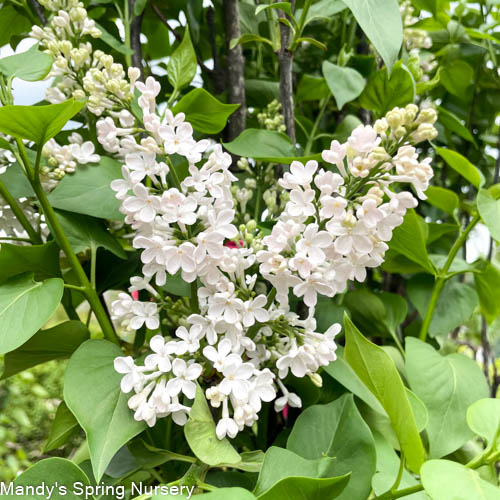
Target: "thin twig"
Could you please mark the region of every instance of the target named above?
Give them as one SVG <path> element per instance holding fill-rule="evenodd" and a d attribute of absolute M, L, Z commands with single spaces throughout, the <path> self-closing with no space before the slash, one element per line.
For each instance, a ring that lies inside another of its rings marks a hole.
<path fill-rule="evenodd" d="M 282 107 L 285 125 L 288 135 L 295 146 L 296 143 L 295 123 L 294 112 L 293 85 L 293 59 L 294 55 L 290 48 L 291 37 L 292 33 L 290 27 L 283 23 L 280 24 L 281 47 L 278 55 L 280 68 L 280 100 Z M 295 0 L 291 0 L 291 7 L 293 13 L 295 5 Z M 279 16 L 285 18 L 286 14 L 279 9 Z"/>
<path fill-rule="evenodd" d="M 246 124 L 246 105 L 245 86 L 244 71 L 245 63 L 242 46 L 239 44 L 231 49 L 230 44 L 231 40 L 238 39 L 241 35 L 238 0 L 224 0 L 223 3 L 225 18 L 226 35 L 228 78 L 228 92 L 229 102 L 233 104 L 240 104 L 239 108 L 232 114 L 228 122 L 227 131 L 227 139 L 232 140 L 238 136 L 245 128 Z"/>
<path fill-rule="evenodd" d="M 214 67 L 211 75 L 214 87 L 214 92 L 218 94 L 223 92 L 226 86 L 226 70 L 221 64 L 218 50 L 216 40 L 215 13 L 213 7 L 209 7 L 206 14 L 206 18 L 209 29 L 209 37 L 213 61 L 214 61 Z"/>
<path fill-rule="evenodd" d="M 144 70 L 142 62 L 142 48 L 140 38 L 142 28 L 143 12 L 138 16 L 134 16 L 134 10 L 135 0 L 129 0 L 129 10 L 130 16 L 132 20 L 130 30 L 130 39 L 131 49 L 133 50 L 132 59 L 132 65 L 137 68 L 139 68 L 141 73 L 140 80 L 144 82 Z"/>
<path fill-rule="evenodd" d="M 34 10 L 41 22 L 44 27 L 47 23 L 47 19 L 45 16 L 43 9 L 37 0 L 30 0 L 30 2 Z"/>
<path fill-rule="evenodd" d="M 174 36 L 177 41 L 181 41 L 182 39 L 181 34 L 177 33 L 175 29 L 171 27 L 167 19 L 163 14 L 159 8 L 154 4 L 152 4 L 152 8 L 160 20 L 165 26 Z M 211 75 L 212 70 L 206 66 L 202 59 L 196 53 L 197 62 L 201 69 Z M 188 29 L 188 27 L 185 28 Z"/>

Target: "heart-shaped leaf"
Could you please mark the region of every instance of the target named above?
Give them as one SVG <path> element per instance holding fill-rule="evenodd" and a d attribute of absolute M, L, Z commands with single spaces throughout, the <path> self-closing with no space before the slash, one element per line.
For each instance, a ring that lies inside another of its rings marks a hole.
<path fill-rule="evenodd" d="M 64 287 L 63 279 L 54 278 L 41 282 L 36 282 L 32 274 L 25 273 L 10 279 L 0 285 L 0 354 L 4 354 L 19 347 L 32 337 L 53 315 L 61 300 Z"/>

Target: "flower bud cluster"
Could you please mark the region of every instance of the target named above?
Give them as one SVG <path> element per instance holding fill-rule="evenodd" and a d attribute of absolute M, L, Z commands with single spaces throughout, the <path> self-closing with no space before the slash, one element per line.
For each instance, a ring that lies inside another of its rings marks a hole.
<path fill-rule="evenodd" d="M 418 22 L 418 18 L 413 15 L 415 10 L 410 0 L 406 0 L 401 3 L 400 8 L 404 28 L 403 31 L 403 36 L 406 47 L 408 51 L 415 49 L 422 49 L 420 48 L 429 49 L 432 45 L 432 41 L 425 30 L 411 27 Z"/>
<path fill-rule="evenodd" d="M 260 125 L 268 130 L 275 130 L 281 132 L 286 132 L 286 127 L 284 123 L 284 118 L 281 112 L 281 103 L 276 99 L 272 100 L 263 111 L 257 114 L 257 119 Z"/>
<path fill-rule="evenodd" d="M 114 62 L 113 57 L 98 50 L 94 52 L 90 42 L 86 41 L 86 37 L 99 38 L 102 33 L 96 26 L 95 21 L 89 18 L 83 4 L 75 0 L 43 0 L 42 5 L 55 13 L 45 28 L 34 25 L 30 35 L 40 41 L 41 46 L 46 52 L 54 57 L 54 66 L 49 76 L 57 78 L 57 84 L 47 90 L 46 96 L 48 101 L 52 103 L 59 103 L 72 97 L 78 100 L 88 97 L 87 106 L 90 112 L 98 116 L 102 115 L 106 111 L 113 110 L 123 102 L 129 102 L 132 98 L 129 82 L 125 78 L 125 73 L 122 65 Z"/>
<path fill-rule="evenodd" d="M 403 108 L 395 108 L 388 112 L 385 117 L 376 121 L 374 125 L 374 129 L 381 137 L 379 143 L 392 154 L 395 150 L 395 148 L 406 142 L 413 144 L 417 144 L 426 140 L 433 140 L 437 135 L 437 131 L 434 125 L 437 119 L 437 112 L 432 108 L 424 108 L 420 110 L 415 104 L 410 104 Z"/>

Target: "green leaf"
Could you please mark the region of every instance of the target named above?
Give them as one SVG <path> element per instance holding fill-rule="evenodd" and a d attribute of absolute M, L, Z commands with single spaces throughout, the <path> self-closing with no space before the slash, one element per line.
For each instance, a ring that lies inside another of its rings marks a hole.
<path fill-rule="evenodd" d="M 458 463 L 445 460 L 430 460 L 423 465 L 421 472 L 421 479 L 426 493 L 434 500 L 455 500 L 460 499 L 495 500 L 499 500 L 500 496 L 500 490 L 495 486 L 481 478 L 477 472 L 466 467 Z"/>
<path fill-rule="evenodd" d="M 360 97 L 359 102 L 361 106 L 369 110 L 375 111 L 380 117 L 396 106 L 401 107 L 413 102 L 416 90 L 415 86 L 415 82 L 411 73 L 406 66 L 399 62 L 394 67 L 390 78 L 386 67 L 371 75 L 365 88 Z"/>
<path fill-rule="evenodd" d="M 347 141 L 348 138 L 356 127 L 362 124 L 362 123 L 356 115 L 348 114 L 340 123 L 336 128 L 334 136 L 338 141 L 342 143 Z"/>
<path fill-rule="evenodd" d="M 247 490 L 243 488 L 237 487 L 230 487 L 226 488 L 218 488 L 213 492 L 202 494 L 199 498 L 204 495 L 205 499 L 203 500 L 256 500 L 256 497 L 252 493 Z M 170 500 L 173 498 L 173 494 L 168 495 L 153 495 L 150 500 Z M 175 495 L 175 498 L 180 500 L 189 498 L 183 494 L 181 496 Z"/>
<path fill-rule="evenodd" d="M 466 418 L 469 428 L 476 434 L 484 439 L 489 447 L 490 446 L 497 442 L 500 436 L 500 399 L 484 398 L 473 403 L 467 410 Z"/>
<path fill-rule="evenodd" d="M 275 81 L 255 79 L 245 79 L 245 91 L 247 98 L 247 105 L 251 106 L 252 105 L 259 107 L 262 105 L 262 102 L 270 102 L 274 99 L 279 99 L 279 82 Z"/>
<path fill-rule="evenodd" d="M 83 252 L 89 249 L 93 246 L 96 248 L 102 247 L 110 251 L 119 258 L 126 259 L 126 255 L 123 249 L 110 233 L 101 220 L 88 216 L 57 210 L 57 217 L 75 253 Z"/>
<path fill-rule="evenodd" d="M 432 274 L 434 274 L 435 270 L 433 265 L 429 258 L 426 247 L 426 237 L 419 217 L 413 209 L 410 209 L 405 216 L 403 224 L 398 227 L 394 230 L 392 239 L 389 243 L 389 248 L 403 255 L 412 261 L 418 264 Z"/>
<path fill-rule="evenodd" d="M 297 419 L 287 442 L 287 448 L 302 457 L 311 460 L 327 456 L 336 458 L 337 462 L 332 471 L 336 476 L 352 472 L 350 481 L 338 498 L 346 500 L 366 500 L 371 490 L 371 478 L 375 472 L 375 466 L 376 458 L 373 438 L 369 428 L 362 418 L 354 403 L 352 394 L 347 394 L 327 405 L 317 405 L 307 408 Z"/>
<path fill-rule="evenodd" d="M 250 128 L 245 130 L 234 140 L 228 143 L 223 143 L 224 148 L 236 155 L 252 158 L 258 160 L 288 164 L 295 160 L 302 161 L 307 161 L 311 159 L 321 159 L 320 155 L 315 155 L 304 157 L 297 157 L 296 150 L 289 137 L 282 133 L 275 131 L 260 129 L 254 129 Z M 258 144 L 258 149 L 254 146 Z"/>
<path fill-rule="evenodd" d="M 338 109 L 342 109 L 345 104 L 357 98 L 362 92 L 366 84 L 365 80 L 362 75 L 352 68 L 339 66 L 328 61 L 324 61 L 322 67 L 322 71 L 329 88 L 335 99 Z"/>
<path fill-rule="evenodd" d="M 62 130 L 63 126 L 74 116 L 81 110 L 85 103 L 80 101 L 76 102 L 72 99 L 61 103 L 41 106 L 28 106 L 8 105 L 0 107 L 0 131 L 8 135 L 25 139 L 32 141 L 38 145 L 44 144 Z"/>
<path fill-rule="evenodd" d="M 325 457 L 315 460 L 307 460 L 288 450 L 273 446 L 266 451 L 264 462 L 255 487 L 254 494 L 258 496 L 259 500 L 276 500 L 280 499 L 295 500 L 320 500 L 337 498 L 345 487 L 349 479 L 349 475 L 333 477 L 336 459 Z"/>
<path fill-rule="evenodd" d="M 78 495 L 74 492 L 75 483 L 81 483 L 84 492 L 86 486 L 90 486 L 90 481 L 83 471 L 76 464 L 69 460 L 62 458 L 48 458 L 34 464 L 18 477 L 16 479 L 13 484 L 14 492 L 18 487 L 20 492 L 27 491 L 26 488 L 30 486 L 35 487 L 44 484 L 46 488 L 53 488 L 53 492 L 49 499 L 53 500 L 82 500 L 86 498 L 85 493 Z M 41 494 L 14 494 L 11 498 L 22 500 L 47 500 L 47 495 L 46 491 Z"/>
<path fill-rule="evenodd" d="M 500 241 L 500 200 L 489 191 L 485 189 L 480 189 L 477 198 L 477 207 L 482 219 L 488 228 L 492 236 L 496 241 Z"/>
<path fill-rule="evenodd" d="M 429 92 L 437 86 L 440 82 L 441 67 L 439 67 L 432 79 L 424 81 L 420 81 L 416 83 L 416 90 L 418 95 L 422 95 Z"/>
<path fill-rule="evenodd" d="M 259 500 L 279 500 L 283 499 L 292 500 L 303 500 L 305 497 L 308 500 L 319 500 L 339 498 L 339 497 L 349 480 L 349 475 L 345 475 L 339 477 L 317 478 L 295 477 L 288 477 L 280 480 L 271 488 L 258 497 Z"/>
<path fill-rule="evenodd" d="M 30 271 L 35 273 L 35 279 L 42 280 L 51 277 L 57 277 L 61 275 L 59 263 L 59 258 L 60 250 L 55 241 L 51 241 L 42 245 L 23 246 L 5 243 L 2 243 L 0 247 L 0 282 L 5 280 L 15 275 Z"/>
<path fill-rule="evenodd" d="M 317 324 L 316 331 L 323 333 L 334 323 L 343 323 L 343 316 L 345 309 L 343 306 L 337 305 L 333 299 L 325 296 L 320 296 L 316 305 L 315 312 L 315 317 Z"/>
<path fill-rule="evenodd" d="M 459 199 L 456 193 L 448 189 L 437 186 L 429 186 L 426 192 L 428 202 L 446 213 L 453 216 L 454 212 L 459 206 Z"/>
<path fill-rule="evenodd" d="M 451 236 L 455 237 L 461 228 L 455 223 L 439 223 L 429 222 L 427 224 L 428 230 L 427 245 L 428 245 L 446 236 Z M 429 257 L 433 263 L 437 268 L 442 268 L 444 265 L 448 255 L 440 254 L 430 254 Z M 459 261 L 459 257 L 454 260 L 454 264 Z"/>
<path fill-rule="evenodd" d="M 500 315 L 500 302 L 497 297 L 500 290 L 500 270 L 490 262 L 486 262 L 481 273 L 474 273 L 475 288 L 478 295 L 481 313 L 489 325 L 494 322 Z"/>
<path fill-rule="evenodd" d="M 226 125 L 229 116 L 238 109 L 239 104 L 225 104 L 221 102 L 204 89 L 198 87 L 182 97 L 172 110 L 175 115 L 182 112 L 186 114 L 186 119 L 193 127 L 196 131 L 208 134 L 216 134 L 222 131 Z"/>
<path fill-rule="evenodd" d="M 368 340 L 359 332 L 347 315 L 344 320 L 346 340 L 346 345 L 344 355 L 345 359 L 368 388 L 377 398 L 389 416 L 393 428 L 398 438 L 402 450 L 405 454 L 409 468 L 417 474 L 424 461 L 425 451 L 418 430 L 415 417 L 410 404 L 404 385 L 393 361 L 385 351 Z"/>
<path fill-rule="evenodd" d="M 299 82 L 295 98 L 297 102 L 319 100 L 329 97 L 330 91 L 326 82 L 325 78 L 312 75 L 304 74 Z"/>
<path fill-rule="evenodd" d="M 399 5 L 397 0 L 386 0 L 383 2 L 376 0 L 344 0 L 344 2 L 352 12 L 358 23 L 380 55 L 390 71 L 396 61 L 397 61 L 403 40 L 403 29 Z"/>
<path fill-rule="evenodd" d="M 439 113 L 438 117 L 438 121 L 448 130 L 455 133 L 464 139 L 476 145 L 476 141 L 470 132 L 454 114 L 439 105 L 437 108 Z"/>
<path fill-rule="evenodd" d="M 63 400 L 59 405 L 51 428 L 49 436 L 43 450 L 44 453 L 54 450 L 66 444 L 70 438 L 74 436 L 78 431 L 80 427 L 76 419 L 68 408 Z"/>
<path fill-rule="evenodd" d="M 445 162 L 478 189 L 484 184 L 484 177 L 480 171 L 467 159 L 459 153 L 455 151 L 446 148 L 436 147 L 436 152 L 442 157 Z"/>
<path fill-rule="evenodd" d="M 123 221 L 123 214 L 119 211 L 120 201 L 115 198 L 115 194 L 110 185 L 112 181 L 122 177 L 120 162 L 102 155 L 98 164 L 79 165 L 74 174 L 64 176 L 55 189 L 49 194 L 48 199 L 54 208 L 105 219 Z"/>
<path fill-rule="evenodd" d="M 147 4 L 147 0 L 136 0 L 134 4 L 134 16 L 140 16 L 143 12 Z"/>
<path fill-rule="evenodd" d="M 182 297 L 190 297 L 191 293 L 191 288 L 190 284 L 183 280 L 181 271 L 178 271 L 175 275 L 171 275 L 167 276 L 166 284 L 162 286 L 164 290 L 171 294 Z"/>
<path fill-rule="evenodd" d="M 466 424 L 466 410 L 474 402 L 488 395 L 488 388 L 485 378 L 477 364 L 472 360 L 460 354 L 452 354 L 444 357 L 436 351 L 432 346 L 414 338 L 406 337 L 406 371 L 411 388 L 427 407 L 429 420 L 426 429 L 429 439 L 429 453 L 431 458 L 439 458 L 453 452 L 474 436 Z"/>
<path fill-rule="evenodd" d="M 31 185 L 28 180 L 20 164 L 16 161 L 7 168 L 6 172 L 0 175 L 0 181 L 2 181 L 8 190 L 15 198 L 34 197 L 35 195 Z M 31 150 L 27 150 L 28 157 Z"/>
<path fill-rule="evenodd" d="M 50 318 L 56 310 L 62 298 L 64 283 L 62 279 L 54 278 L 39 282 L 34 281 L 33 274 L 27 273 L 13 277 L 0 285 L 0 354 L 4 354 L 18 348 L 33 336 Z"/>
<path fill-rule="evenodd" d="M 190 412 L 188 421 L 184 427 L 184 433 L 187 441 L 192 451 L 200 460 L 211 466 L 216 466 L 222 463 L 231 464 L 236 464 L 241 461 L 241 457 L 236 451 L 227 439 L 219 440 L 216 435 L 216 427 L 202 389 L 197 385 L 196 397 Z"/>
<path fill-rule="evenodd" d="M 117 39 L 111 34 L 102 26 L 96 22 L 95 25 L 102 33 L 99 39 L 101 40 L 110 47 L 121 54 L 126 55 L 131 55 L 135 52 L 126 45 Z"/>
<path fill-rule="evenodd" d="M 293 13 L 291 9 L 291 5 L 290 2 L 277 2 L 273 4 L 267 4 L 257 6 L 255 10 L 255 16 L 256 16 L 261 12 L 267 9 L 279 9 L 283 11 L 291 17 L 293 18 Z"/>
<path fill-rule="evenodd" d="M 469 319 L 478 303 L 478 297 L 473 287 L 469 285 L 452 280 L 448 280 L 445 284 L 443 289 L 439 297 L 429 328 L 429 334 L 434 337 L 441 336 L 445 336 L 449 333 L 456 327 Z M 409 298 L 419 312 L 422 318 L 425 317 L 434 284 L 432 277 L 423 275 L 418 275 L 411 278 L 407 285 L 407 293 Z M 455 305 L 450 308 L 450 304 Z"/>
<path fill-rule="evenodd" d="M 326 45 L 312 37 L 301 37 L 296 40 L 297 44 L 301 43 L 305 43 L 310 44 L 325 51 L 325 52 L 329 49 Z"/>
<path fill-rule="evenodd" d="M 4 360 L 4 371 L 1 378 L 5 379 L 17 373 L 37 365 L 51 360 L 69 358 L 76 349 L 85 341 L 89 339 L 90 334 L 86 326 L 82 322 L 75 320 L 67 321 L 49 329 L 40 330 L 31 338 L 25 343 L 17 349 L 6 354 Z"/>
<path fill-rule="evenodd" d="M 320 0 L 313 3 L 310 7 L 307 13 L 305 21 L 304 26 L 308 25 L 311 22 L 319 20 L 323 20 L 332 18 L 333 16 L 347 8 L 346 4 L 341 0 Z M 294 16 L 298 19 L 301 19 L 302 14 L 303 10 L 298 8 Z"/>
<path fill-rule="evenodd" d="M 190 84 L 196 73 L 197 63 L 195 52 L 192 45 L 188 27 L 187 29 L 186 27 L 183 39 L 179 45 L 170 57 L 167 67 L 167 72 L 168 80 L 174 88 L 174 92 Z"/>
<path fill-rule="evenodd" d="M 2 47 L 10 42 L 11 38 L 15 35 L 26 33 L 32 28 L 32 22 L 27 17 L 8 4 L 2 4 L 2 12 L 0 18 L 0 47 Z"/>
<path fill-rule="evenodd" d="M 253 34 L 244 34 L 238 38 L 232 39 L 229 46 L 232 51 L 235 47 L 240 44 L 244 44 L 254 42 L 265 43 L 273 47 L 272 41 L 268 39 L 259 35 Z"/>
<path fill-rule="evenodd" d="M 408 305 L 405 299 L 400 294 L 385 292 L 381 292 L 379 296 L 385 307 L 385 313 L 384 324 L 392 335 L 395 336 L 399 326 L 406 318 L 408 311 Z"/>
<path fill-rule="evenodd" d="M 440 73 L 440 81 L 447 91 L 463 100 L 468 100 L 468 90 L 474 82 L 474 70 L 469 64 L 461 60 L 457 59 L 452 62 L 442 67 Z"/>
<path fill-rule="evenodd" d="M 134 421 L 133 415 L 127 404 L 129 396 L 123 393 L 120 388 L 121 375 L 114 370 L 114 359 L 123 355 L 122 350 L 112 343 L 105 340 L 89 340 L 80 346 L 71 358 L 66 369 L 64 385 L 64 399 L 68 407 L 77 419 L 80 425 L 86 431 L 92 466 L 95 478 L 99 482 L 115 453 L 126 443 L 141 432 L 146 426 L 145 422 Z"/>
<path fill-rule="evenodd" d="M 43 80 L 51 70 L 53 62 L 53 58 L 44 52 L 38 51 L 38 43 L 25 52 L 0 59 L 0 73 L 9 78 L 18 78 L 27 81 L 36 81 Z"/>
<path fill-rule="evenodd" d="M 365 403 L 376 412 L 382 415 L 386 415 L 386 412 L 375 395 L 367 387 L 348 363 L 344 360 L 344 350 L 342 346 L 338 346 L 337 351 L 337 360 L 331 363 L 327 366 L 323 368 L 324 371 Z"/>

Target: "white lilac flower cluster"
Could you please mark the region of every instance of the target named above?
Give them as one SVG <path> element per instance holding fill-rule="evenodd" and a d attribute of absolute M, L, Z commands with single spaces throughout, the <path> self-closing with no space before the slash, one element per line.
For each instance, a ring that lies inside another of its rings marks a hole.
<path fill-rule="evenodd" d="M 130 84 L 125 78 L 125 73 L 121 64 L 115 63 L 113 57 L 99 50 L 94 51 L 87 37 L 98 38 L 103 34 L 96 26 L 95 21 L 89 18 L 83 3 L 76 0 L 41 0 L 40 4 L 54 13 L 46 27 L 33 26 L 30 36 L 40 41 L 40 46 L 56 60 L 49 76 L 56 78 L 56 85 L 48 89 L 46 95 L 48 101 L 52 103 L 62 102 L 72 97 L 78 100 L 88 97 L 87 107 L 90 112 L 99 116 L 114 109 L 123 102 L 129 102 L 132 98 Z"/>
<path fill-rule="evenodd" d="M 306 305 L 312 308 L 316 305 L 318 294 L 331 297 L 344 291 L 349 280 L 365 281 L 367 268 L 378 267 L 383 261 L 394 228 L 400 225 L 407 210 L 416 206 L 418 202 L 409 191 L 397 192 L 390 188 L 393 183 L 411 183 L 420 199 L 425 199 L 424 193 L 433 174 L 429 157 L 420 163 L 415 147 L 408 143 L 434 138 L 436 133 L 433 124 L 437 117 L 434 110 L 422 110 L 417 117 L 418 107 L 409 104 L 405 109 L 395 108 L 375 124 L 375 128 L 368 126 L 360 126 L 354 130 L 345 145 L 333 140 L 330 149 L 322 152 L 324 162 L 335 165 L 340 173 L 318 168 L 316 160 L 305 163 L 293 162 L 278 184 L 289 191 L 289 200 L 269 236 L 262 238 L 265 248 L 257 253 L 261 275 L 276 288 L 278 301 L 283 305 L 287 304 L 290 291 L 297 297 L 302 297 Z M 395 155 L 388 153 L 396 147 Z"/>
<path fill-rule="evenodd" d="M 127 224 L 134 230 L 132 245 L 142 251 L 143 275 L 131 280 L 130 294 L 122 293 L 112 305 L 114 323 L 130 331 L 146 328 L 153 331 L 149 354 L 140 366 L 131 356 L 116 358 L 115 369 L 122 374 L 122 391 L 133 394 L 128 401 L 137 418 L 153 426 L 158 418 L 170 415 L 180 426 L 186 422 L 199 383 L 212 407 L 221 409 L 216 429 L 218 438 L 233 437 L 247 426 L 253 426 L 264 403 L 274 401 L 275 410 L 302 405 L 299 397 L 285 387 L 286 376 L 310 377 L 314 384 L 322 385 L 318 370 L 336 359 L 335 338 L 341 327 L 335 323 L 324 333 L 317 333 L 314 309 L 318 294 L 330 297 L 343 291 L 349 279 L 364 280 L 367 268 L 380 265 L 393 229 L 402 223 L 405 211 L 418 203 L 409 191 L 398 192 L 396 183 L 410 183 L 421 199 L 433 173 L 428 160 L 420 161 L 412 144 L 435 137 L 435 112 L 410 105 L 403 109 L 396 108 L 372 126 L 358 126 L 344 145 L 335 141 L 321 156 L 338 170 L 319 168 L 317 161 L 294 162 L 280 181 L 288 200 L 270 234 L 265 236 L 253 220 L 238 228 L 233 224 L 237 215 L 230 187 L 238 180 L 230 170 L 231 158 L 218 144 L 208 151 L 209 143 L 193 139 L 193 130 L 182 113 L 174 116 L 168 109 L 160 117 L 155 100 L 161 88 L 151 76 L 145 81 L 131 84 L 138 90 L 143 119 L 124 110 L 116 120 L 111 116 L 97 122 L 98 139 L 104 148 L 123 157 L 122 178 L 112 182 Z M 190 310 L 169 333 L 162 328 L 168 318 L 164 288 L 177 273 L 191 286 Z M 309 307 L 309 314 L 303 319 L 289 308 L 290 291 Z M 179 159 L 188 165 L 188 175 L 179 180 Z"/>

